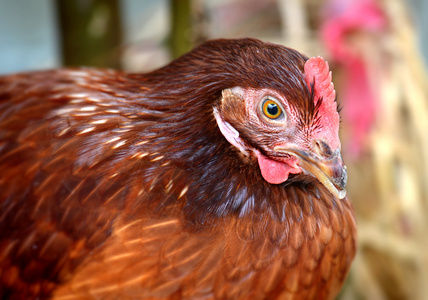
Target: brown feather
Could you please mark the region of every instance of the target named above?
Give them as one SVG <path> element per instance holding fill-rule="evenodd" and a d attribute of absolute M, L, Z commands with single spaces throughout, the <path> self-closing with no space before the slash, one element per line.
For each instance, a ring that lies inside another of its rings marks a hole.
<path fill-rule="evenodd" d="M 213 116 L 213 107 L 220 105 L 223 91 L 236 86 L 258 89 L 272 89 L 286 96 L 297 109 L 312 98 L 302 73 L 306 57 L 291 49 L 250 39 L 210 41 L 163 68 L 147 74 L 131 74 L 108 70 L 80 69 L 44 71 L 0 77 L 0 298 L 33 299 L 37 298 L 72 299 L 327 299 L 333 299 L 343 282 L 355 252 L 356 237 L 353 213 L 349 199 L 336 200 L 321 183 L 307 175 L 298 174 L 284 184 L 273 185 L 263 180 L 256 162 L 250 157 L 244 158 L 221 136 Z M 252 139 L 252 146 L 264 141 L 234 103 L 235 119 L 247 122 L 244 135 Z M 269 154 L 269 146 L 261 150 Z"/>

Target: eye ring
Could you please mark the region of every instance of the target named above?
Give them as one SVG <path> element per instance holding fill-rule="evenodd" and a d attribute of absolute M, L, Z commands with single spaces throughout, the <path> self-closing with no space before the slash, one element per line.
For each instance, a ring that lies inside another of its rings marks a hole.
<path fill-rule="evenodd" d="M 276 100 L 271 97 L 266 97 L 266 98 L 262 100 L 261 107 L 261 111 L 265 117 L 269 119 L 269 120 L 276 121 L 283 119 L 284 115 L 284 113 L 281 105 Z"/>

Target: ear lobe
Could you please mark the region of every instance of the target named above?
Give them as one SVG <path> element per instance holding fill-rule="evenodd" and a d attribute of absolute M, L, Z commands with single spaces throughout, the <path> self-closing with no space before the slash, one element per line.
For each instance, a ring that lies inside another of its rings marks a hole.
<path fill-rule="evenodd" d="M 233 120 L 238 123 L 244 121 L 240 118 L 246 118 L 245 109 L 244 96 L 244 90 L 239 87 L 235 87 L 231 89 L 226 89 L 222 91 L 222 97 L 220 101 L 220 105 L 213 108 L 213 113 L 216 120 L 219 128 L 221 132 L 228 142 L 234 146 L 242 152 L 245 156 L 249 156 L 249 150 L 245 142 L 240 138 L 240 133 L 228 122 L 224 119 Z"/>
<path fill-rule="evenodd" d="M 227 122 L 223 120 L 218 111 L 217 108 L 214 108 L 213 111 L 214 116 L 217 122 L 219 128 L 224 137 L 228 140 L 227 141 L 241 151 L 244 155 L 249 156 L 249 153 L 246 148 L 245 144 L 242 139 L 241 139 L 238 131 L 231 125 Z"/>
<path fill-rule="evenodd" d="M 244 99 L 245 95 L 245 91 L 240 87 L 235 87 L 230 89 L 226 89 L 222 91 L 222 96 L 220 102 L 219 108 L 222 113 L 227 113 L 229 117 L 231 117 L 234 119 L 240 117 L 242 113 L 242 109 L 245 108 L 245 103 Z"/>

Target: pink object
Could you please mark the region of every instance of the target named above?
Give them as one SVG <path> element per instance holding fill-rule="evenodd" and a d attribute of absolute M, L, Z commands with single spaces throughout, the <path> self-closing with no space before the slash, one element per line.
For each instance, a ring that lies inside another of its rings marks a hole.
<path fill-rule="evenodd" d="M 322 30 L 322 38 L 326 45 L 334 60 L 343 67 L 346 77 L 344 81 L 344 93 L 340 96 L 344 104 L 343 113 L 344 118 L 350 125 L 352 137 L 349 147 L 350 152 L 356 156 L 360 153 L 363 146 L 364 140 L 374 121 L 376 115 L 377 105 L 376 93 L 372 88 L 373 85 L 369 82 L 368 70 L 371 66 L 366 64 L 366 60 L 360 48 L 355 47 L 356 43 L 349 43 L 349 36 L 358 32 L 363 33 L 379 33 L 386 27 L 386 19 L 380 8 L 374 0 L 331 0 L 327 6 L 327 12 Z"/>
<path fill-rule="evenodd" d="M 272 184 L 279 184 L 285 182 L 288 178 L 290 174 L 297 174 L 302 172 L 301 168 L 297 166 L 297 159 L 293 157 L 284 162 L 274 160 L 267 157 L 258 152 L 257 154 L 258 161 L 262 176 L 268 182 Z"/>

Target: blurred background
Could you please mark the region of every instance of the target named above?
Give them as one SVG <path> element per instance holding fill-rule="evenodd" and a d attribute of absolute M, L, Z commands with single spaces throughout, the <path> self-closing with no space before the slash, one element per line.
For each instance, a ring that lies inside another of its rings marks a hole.
<path fill-rule="evenodd" d="M 347 281 L 338 299 L 354 300 L 365 299 L 428 299 L 428 91 L 426 67 L 428 50 L 428 0 L 218 0 L 121 0 L 30 1 L 24 0 L 0 0 L 0 74 L 65 66 L 90 66 L 122 69 L 133 72 L 145 72 L 163 65 L 207 39 L 218 38 L 253 37 L 289 46 L 311 56 L 321 55 L 330 62 L 339 101 L 343 107 L 341 129 L 343 154 L 349 170 L 348 193 L 355 207 L 359 231 L 359 250 Z"/>

